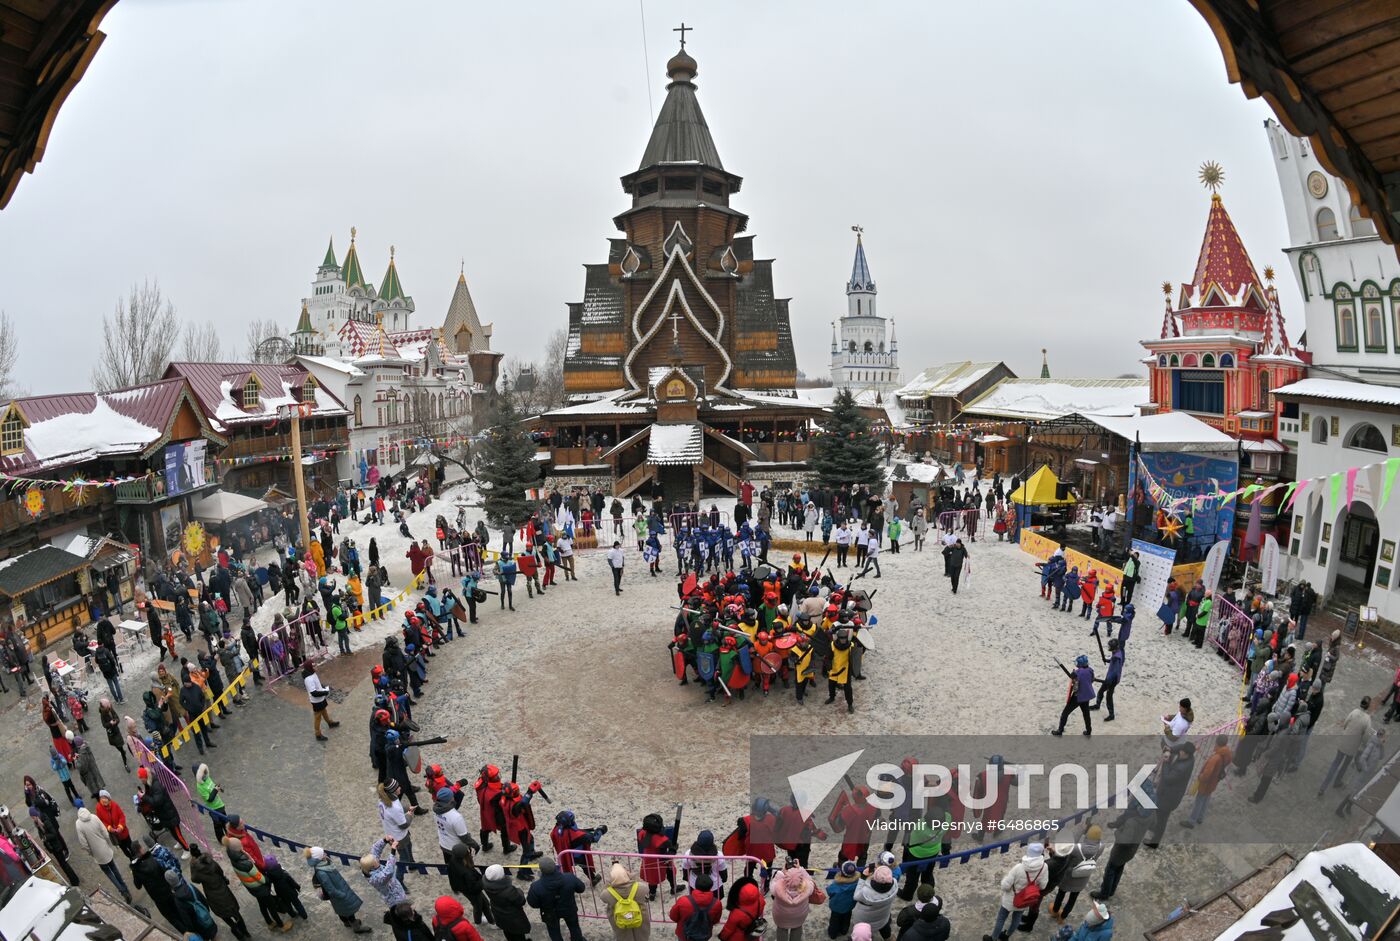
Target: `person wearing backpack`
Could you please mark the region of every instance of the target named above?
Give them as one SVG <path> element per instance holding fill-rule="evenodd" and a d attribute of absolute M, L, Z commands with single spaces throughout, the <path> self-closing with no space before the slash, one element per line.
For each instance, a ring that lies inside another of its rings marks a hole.
<path fill-rule="evenodd" d="M 539 878 L 532 883 L 527 893 L 527 904 L 539 910 L 551 941 L 562 941 L 561 920 L 568 927 L 571 941 L 584 941 L 578 919 L 578 913 L 575 896 L 585 891 L 585 884 L 576 875 L 559 871 L 553 857 L 544 857 L 539 860 L 538 866 Z"/>
<path fill-rule="evenodd" d="M 1083 838 L 1074 845 L 1070 853 L 1062 876 L 1059 882 L 1050 914 L 1057 918 L 1059 924 L 1065 923 L 1079 895 L 1087 886 L 1090 879 L 1097 870 L 1097 861 L 1102 852 L 1101 829 L 1097 824 L 1092 824 L 1086 830 Z"/>
<path fill-rule="evenodd" d="M 1044 846 L 1040 843 L 1030 843 L 1023 858 L 1004 875 L 1000 883 L 1001 895 L 999 907 L 992 934 L 984 935 L 983 941 L 1007 941 L 1011 932 L 1015 931 L 1025 913 L 1030 909 L 1039 905 L 1043 891 L 1048 883 L 1048 866 L 1044 858 Z"/>
<path fill-rule="evenodd" d="M 729 914 L 720 932 L 719 941 L 747 941 L 761 937 L 766 926 L 763 918 L 764 906 L 763 894 L 754 878 L 746 876 L 735 881 L 730 889 L 728 901 Z"/>
<path fill-rule="evenodd" d="M 649 909 L 642 891 L 642 883 L 635 879 L 621 863 L 613 863 L 607 877 L 607 887 L 605 893 L 606 913 L 616 941 L 649 941 L 651 932 Z"/>
<path fill-rule="evenodd" d="M 465 912 L 461 904 L 450 895 L 439 896 L 434 905 L 434 914 L 432 925 L 434 941 L 481 941 L 481 937 L 469 919 L 465 917 Z"/>
<path fill-rule="evenodd" d="M 670 909 L 669 917 L 676 925 L 676 936 L 679 941 L 709 941 L 715 924 L 719 922 L 723 908 L 720 898 L 712 889 L 713 883 L 709 875 L 701 874 L 696 879 L 692 890 L 678 899 Z"/>

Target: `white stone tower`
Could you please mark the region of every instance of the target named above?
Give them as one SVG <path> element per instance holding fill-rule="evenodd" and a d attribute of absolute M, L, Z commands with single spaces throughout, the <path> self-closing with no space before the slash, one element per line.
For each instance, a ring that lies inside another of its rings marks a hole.
<path fill-rule="evenodd" d="M 852 226 L 858 237 L 852 273 L 846 287 L 848 309 L 837 324 L 833 324 L 831 375 L 833 384 L 839 388 L 848 388 L 855 392 L 870 390 L 885 394 L 901 385 L 893 320 L 888 321 L 877 313 L 877 289 L 870 272 L 863 246 L 862 227 Z"/>

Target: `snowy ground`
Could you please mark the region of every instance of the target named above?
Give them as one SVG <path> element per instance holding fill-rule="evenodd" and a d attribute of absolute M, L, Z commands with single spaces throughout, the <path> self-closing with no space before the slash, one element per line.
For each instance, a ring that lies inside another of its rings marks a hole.
<path fill-rule="evenodd" d="M 1053 660 L 1094 652 L 1086 621 L 1050 610 L 1038 597 L 1034 560 L 1013 545 L 982 542 L 970 545 L 973 576 L 953 596 L 936 552 L 881 554 L 883 577 L 878 581 L 879 651 L 866 660 L 867 681 L 856 685 L 856 715 L 822 704 L 824 687 L 800 706 L 784 691 L 722 709 L 671 676 L 668 653 L 675 579 L 650 577 L 632 549 L 621 598 L 614 596 L 602 551 L 579 554 L 577 583 L 565 583 L 532 600 L 518 583 L 515 613 L 499 611 L 494 596 L 481 609 L 482 624 L 431 660 L 430 682 L 416 716 L 426 735 L 445 735 L 449 744 L 428 749 L 424 760 L 443 764 L 451 777 L 470 777 L 485 762 L 506 766 L 518 752 L 524 779 L 539 778 L 556 803 L 539 806 L 537 838 L 545 842 L 554 811 L 570 806 L 583 824 L 611 826 L 602 849 L 632 850 L 630 834 L 644 814 L 685 802 L 684 843 L 704 826 L 723 838 L 746 808 L 749 734 L 1043 733 L 1058 716 L 1065 682 Z M 343 722 L 328 744 L 315 743 L 300 683 L 284 683 L 225 723 L 209 762 L 232 807 L 262 829 L 358 853 L 378 835 L 364 727 L 372 703 L 367 674 L 398 615 L 352 636 L 355 655 L 326 665 L 321 674 L 336 690 L 334 712 Z M 1217 657 L 1139 622 L 1114 725 L 1113 734 L 1153 734 L 1182 695 L 1195 702 L 1198 730 L 1217 727 L 1237 714 L 1237 678 Z M 1128 869 L 1118 896 L 1118 935 L 1131 938 L 1158 921 L 1184 897 L 1201 899 L 1272 855 L 1272 846 L 1225 850 L 1189 846 L 1142 852 Z M 939 872 L 938 883 L 957 938 L 981 937 L 996 913 L 995 883 L 1015 858 L 1004 855 Z M 38 715 L 7 711 L 0 740 L 15 757 L 0 787 L 0 797 L 18 804 L 19 773 L 32 773 L 57 792 Z M 408 583 L 407 542 L 393 526 L 345 526 L 365 554 L 372 534 L 399 590 Z M 1387 670 L 1351 656 L 1343 661 L 1332 689 L 1344 701 L 1385 690 Z M 150 647 L 126 656 L 129 712 L 155 665 Z M 460 487 L 408 521 L 415 536 L 431 538 L 434 515 L 455 516 Z M 127 777 L 99 731 L 91 737 L 113 793 L 130 794 Z M 414 827 L 419 859 L 437 861 L 430 821 Z M 423 910 L 444 884 L 436 878 L 411 880 L 415 898 Z M 298 933 L 330 937 L 344 931 L 324 912 Z M 1223 813 L 1248 792 L 1232 781 L 1212 812 Z M 378 926 L 378 900 L 355 875 L 370 921 Z M 815 847 L 813 863 L 830 863 L 835 847 Z M 611 936 L 601 921 L 587 929 L 593 939 Z M 271 622 L 272 605 L 254 619 L 260 630 Z M 197 757 L 188 745 L 179 756 L 188 767 Z M 438 562 L 439 582 L 446 582 L 446 563 Z M 101 878 L 90 865 L 79 872 Z"/>

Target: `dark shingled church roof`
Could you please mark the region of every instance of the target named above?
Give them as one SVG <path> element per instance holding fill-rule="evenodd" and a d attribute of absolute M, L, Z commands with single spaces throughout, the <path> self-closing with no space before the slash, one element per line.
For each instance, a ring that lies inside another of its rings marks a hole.
<path fill-rule="evenodd" d="M 671 79 L 668 92 L 641 160 L 639 169 L 665 163 L 697 163 L 717 169 L 724 168 L 699 104 L 692 79 L 698 71 L 695 60 L 682 50 L 667 63 L 667 74 Z"/>

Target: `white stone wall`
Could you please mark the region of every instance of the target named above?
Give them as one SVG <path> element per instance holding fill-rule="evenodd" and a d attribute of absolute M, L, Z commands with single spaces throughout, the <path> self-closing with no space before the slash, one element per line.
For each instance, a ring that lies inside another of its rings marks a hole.
<path fill-rule="evenodd" d="M 1300 404 L 1297 478 L 1303 480 L 1381 461 L 1400 454 L 1400 449 L 1391 443 L 1400 424 L 1400 414 L 1366 410 L 1355 406 L 1343 407 Z M 1339 573 L 1359 582 L 1364 574 L 1342 563 L 1342 544 L 1348 512 L 1344 497 L 1332 508 L 1329 486 L 1311 484 L 1293 505 L 1294 525 L 1285 552 L 1296 559 L 1301 578 L 1307 578 L 1321 595 L 1331 593 Z M 1365 473 L 1357 475 L 1353 501 L 1371 509 L 1379 523 L 1381 546 L 1400 541 L 1400 493 L 1394 493 L 1386 507 L 1380 508 L 1380 493 L 1373 491 L 1374 481 Z M 1391 573 L 1388 587 L 1372 583 L 1368 603 L 1376 607 L 1381 617 L 1391 621 L 1400 621 L 1400 593 L 1397 589 L 1397 576 Z M 1349 447 L 1346 442 L 1360 423 L 1371 423 L 1381 432 L 1389 446 L 1386 454 Z M 1400 558 L 1400 550 L 1390 563 L 1379 557 L 1373 570 L 1394 569 Z M 1326 429 L 1325 441 L 1321 441 L 1320 427 Z M 1325 550 L 1325 562 L 1319 560 Z"/>

